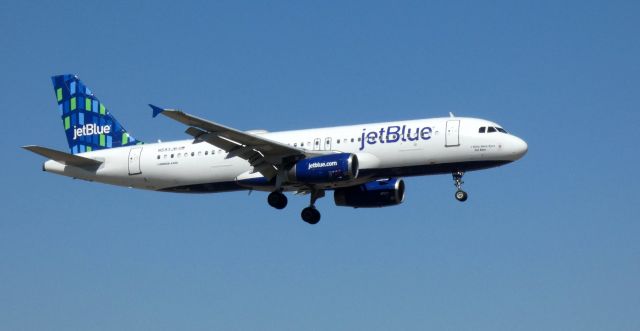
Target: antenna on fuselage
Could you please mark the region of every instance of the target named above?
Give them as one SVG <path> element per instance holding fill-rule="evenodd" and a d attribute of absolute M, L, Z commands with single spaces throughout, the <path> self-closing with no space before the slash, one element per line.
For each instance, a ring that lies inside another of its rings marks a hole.
<path fill-rule="evenodd" d="M 455 116 L 452 112 L 449 112 L 449 116 L 452 118 L 456 117 Z"/>

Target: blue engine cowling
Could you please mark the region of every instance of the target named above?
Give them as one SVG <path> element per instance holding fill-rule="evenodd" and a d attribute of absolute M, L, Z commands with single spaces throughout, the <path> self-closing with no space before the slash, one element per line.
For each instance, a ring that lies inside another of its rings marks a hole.
<path fill-rule="evenodd" d="M 394 178 L 389 179 L 378 180 L 355 186 L 336 189 L 334 192 L 334 201 L 337 206 L 347 206 L 357 208 L 383 207 L 397 205 L 403 202 L 405 191 L 405 185 L 403 179 Z"/>
<path fill-rule="evenodd" d="M 359 169 L 357 156 L 349 153 L 339 153 L 326 155 L 303 159 L 297 162 L 289 171 L 289 181 L 307 183 L 326 183 L 353 179 L 357 177 Z"/>

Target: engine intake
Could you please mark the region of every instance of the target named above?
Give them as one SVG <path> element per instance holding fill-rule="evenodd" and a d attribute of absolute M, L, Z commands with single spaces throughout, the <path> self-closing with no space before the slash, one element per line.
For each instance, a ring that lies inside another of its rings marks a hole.
<path fill-rule="evenodd" d="M 290 181 L 306 183 L 326 183 L 338 181 L 344 181 L 356 178 L 359 170 L 358 159 L 356 155 L 348 153 L 339 153 L 320 156 L 304 159 L 297 162 L 289 171 L 288 175 Z"/>
<path fill-rule="evenodd" d="M 397 205 L 403 202 L 405 191 L 405 185 L 403 179 L 394 178 L 381 180 L 369 182 L 356 186 L 336 189 L 334 192 L 334 201 L 337 206 L 347 206 L 357 208 L 362 208 L 383 207 Z"/>

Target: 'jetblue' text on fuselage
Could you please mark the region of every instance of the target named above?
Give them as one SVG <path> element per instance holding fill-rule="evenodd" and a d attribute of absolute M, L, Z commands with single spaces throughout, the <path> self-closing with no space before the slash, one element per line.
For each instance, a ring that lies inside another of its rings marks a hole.
<path fill-rule="evenodd" d="M 431 135 L 432 131 L 431 127 L 407 127 L 407 125 L 400 126 L 390 126 L 381 128 L 378 130 L 367 131 L 367 129 L 363 129 L 360 141 L 361 143 L 359 150 L 363 150 L 365 148 L 366 144 L 371 145 L 378 143 L 382 144 L 387 143 L 395 143 L 399 141 L 404 142 L 408 141 L 427 140 L 431 139 Z"/>

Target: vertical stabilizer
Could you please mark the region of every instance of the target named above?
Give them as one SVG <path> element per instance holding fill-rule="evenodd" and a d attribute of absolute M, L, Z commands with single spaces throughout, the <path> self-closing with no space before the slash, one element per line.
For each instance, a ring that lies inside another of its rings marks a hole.
<path fill-rule="evenodd" d="M 74 154 L 109 148 L 134 145 L 143 143 L 134 139 L 111 114 L 106 107 L 92 92 L 87 86 L 74 75 L 67 74 L 52 77 L 56 99 L 71 153 Z"/>

